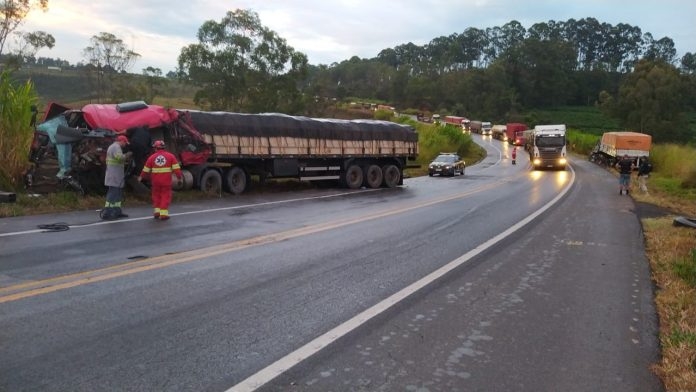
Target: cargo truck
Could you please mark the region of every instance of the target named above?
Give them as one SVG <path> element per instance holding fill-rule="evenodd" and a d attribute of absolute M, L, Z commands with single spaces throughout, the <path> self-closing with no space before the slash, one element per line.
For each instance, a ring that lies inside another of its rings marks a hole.
<path fill-rule="evenodd" d="M 470 121 L 469 127 L 471 132 L 480 134 L 482 131 L 482 122 L 480 121 Z"/>
<path fill-rule="evenodd" d="M 490 137 L 492 130 L 492 126 L 491 122 L 482 122 L 481 125 L 481 134 L 484 135 L 489 135 Z"/>
<path fill-rule="evenodd" d="M 527 129 L 527 125 L 522 123 L 509 123 L 504 127 L 506 127 L 505 132 L 507 137 L 507 141 L 511 144 L 517 146 L 524 146 L 525 142 L 525 132 Z"/>
<path fill-rule="evenodd" d="M 534 170 L 546 168 L 565 170 L 567 165 L 566 136 L 566 128 L 565 124 L 560 124 L 556 125 L 538 125 L 530 132 L 526 131 L 526 148 L 530 155 L 530 161 Z"/>
<path fill-rule="evenodd" d="M 491 129 L 491 132 L 492 138 L 497 139 L 503 141 L 507 141 L 506 125 L 493 125 Z"/>
<path fill-rule="evenodd" d="M 45 123 L 52 121 L 55 125 L 36 132 L 31 154 L 34 165 L 32 179 L 36 178 L 36 170 L 46 165 L 52 155 L 58 162 L 70 162 L 57 174 L 79 182 L 83 189 L 103 187 L 105 151 L 118 135 L 125 134 L 132 128 L 145 127 L 154 139 L 164 140 L 167 149 L 175 154 L 181 162 L 184 178 L 173 186 L 178 189 L 197 188 L 209 193 L 217 193 L 223 190 L 236 194 L 244 192 L 250 184 L 250 176 L 257 175 L 262 180 L 273 178 L 295 178 L 303 181 L 336 180 L 349 189 L 364 187 L 393 187 L 403 184 L 403 171 L 418 155 L 418 135 L 412 127 L 385 121 L 321 119 L 270 113 L 262 114 L 248 114 L 171 109 L 138 101 L 124 104 L 90 104 L 79 110 L 72 110 L 59 106 L 48 110 Z"/>
<path fill-rule="evenodd" d="M 626 131 L 624 132 L 607 132 L 603 134 L 601 139 L 590 153 L 590 160 L 600 164 L 613 165 L 617 160 L 626 155 L 637 161 L 642 157 L 649 157 L 650 153 L 652 139 L 650 135 L 636 132 Z"/>
<path fill-rule="evenodd" d="M 444 124 L 455 125 L 453 126 L 460 127 L 463 131 L 464 132 L 468 132 L 469 130 L 469 125 L 470 121 L 466 118 L 465 117 L 449 115 L 444 117 Z"/>

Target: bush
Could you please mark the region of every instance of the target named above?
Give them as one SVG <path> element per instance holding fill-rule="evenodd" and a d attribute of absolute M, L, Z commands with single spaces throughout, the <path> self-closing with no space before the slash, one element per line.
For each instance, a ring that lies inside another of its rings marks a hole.
<path fill-rule="evenodd" d="M 32 109 L 37 104 L 38 99 L 31 80 L 15 86 L 12 82 L 9 71 L 3 71 L 0 75 L 0 155 L 4 164 L 0 166 L 0 188 L 8 190 L 17 190 L 21 187 L 23 174 L 27 167 L 29 151 L 33 135 L 33 130 L 31 125 Z"/>

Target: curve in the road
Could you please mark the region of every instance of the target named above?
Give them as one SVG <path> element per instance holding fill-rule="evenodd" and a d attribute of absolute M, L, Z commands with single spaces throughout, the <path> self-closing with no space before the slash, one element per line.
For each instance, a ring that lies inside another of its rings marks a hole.
<path fill-rule="evenodd" d="M 571 176 L 567 184 L 557 196 L 536 211 L 499 234 L 483 243 L 456 259 L 450 262 L 401 290 L 336 327 L 282 358 L 227 390 L 227 392 L 240 392 L 253 391 L 262 386 L 289 369 L 326 347 L 330 344 L 391 307 L 436 280 L 442 277 L 454 269 L 466 263 L 477 255 L 498 243 L 508 236 L 528 224 L 562 199 L 573 185 L 575 177 L 572 167 L 568 166 Z"/>

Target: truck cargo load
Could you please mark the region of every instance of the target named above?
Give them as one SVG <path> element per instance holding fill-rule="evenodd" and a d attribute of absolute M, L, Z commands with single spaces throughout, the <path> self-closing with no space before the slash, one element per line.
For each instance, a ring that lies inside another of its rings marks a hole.
<path fill-rule="evenodd" d="M 612 165 L 621 157 L 627 155 L 633 159 L 638 159 L 642 157 L 649 157 L 651 148 L 652 138 L 650 135 L 631 131 L 624 131 L 622 132 L 605 132 L 601 139 L 590 153 L 590 160 L 599 163 Z"/>

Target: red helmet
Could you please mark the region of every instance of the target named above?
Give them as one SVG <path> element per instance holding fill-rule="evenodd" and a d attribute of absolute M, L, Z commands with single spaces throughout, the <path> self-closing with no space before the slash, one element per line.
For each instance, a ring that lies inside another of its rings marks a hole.
<path fill-rule="evenodd" d="M 157 140 L 153 142 L 152 147 L 156 149 L 164 149 L 165 147 L 165 143 L 161 140 Z"/>

